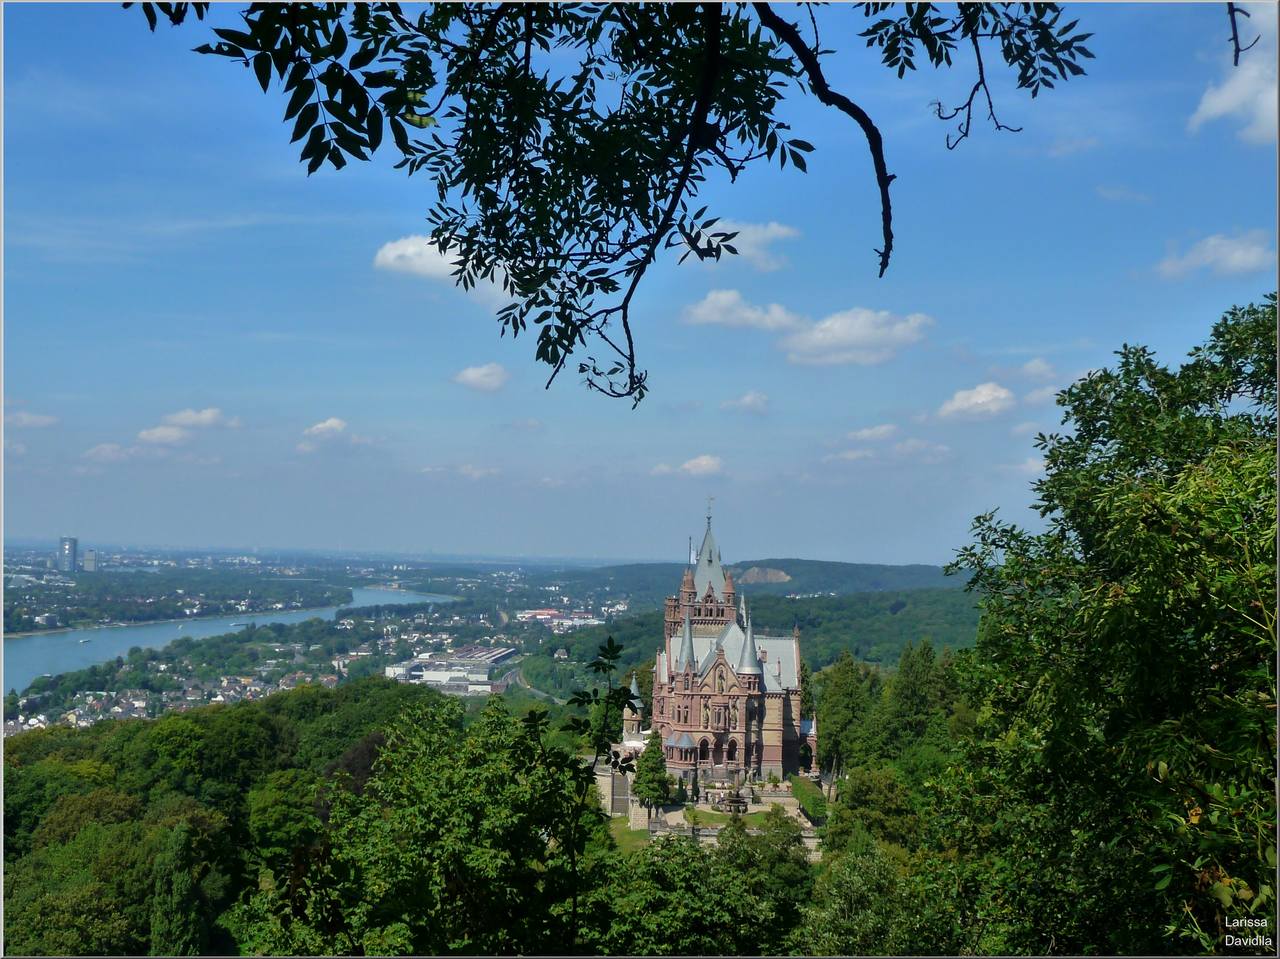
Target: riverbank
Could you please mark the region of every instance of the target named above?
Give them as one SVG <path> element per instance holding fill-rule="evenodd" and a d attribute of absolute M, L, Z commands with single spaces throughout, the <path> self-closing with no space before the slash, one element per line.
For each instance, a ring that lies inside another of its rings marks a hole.
<path fill-rule="evenodd" d="M 4 637 L 3 688 L 5 692 L 24 689 L 37 677 L 81 669 L 126 655 L 132 647 L 159 648 L 177 639 L 199 640 L 234 632 L 242 628 L 231 623 L 252 621 L 261 626 L 276 623 L 290 624 L 314 618 L 330 619 L 341 610 L 374 606 L 394 606 L 423 603 L 449 603 L 455 598 L 440 594 L 418 593 L 410 590 L 373 587 L 354 587 L 350 601 L 335 605 L 293 610 L 278 610 L 207 617 L 188 617 L 181 621 L 155 621 L 139 624 L 107 625 L 76 629 L 49 630 L 21 635 L 8 634 Z"/>
<path fill-rule="evenodd" d="M 285 610 L 271 610 L 240 614 L 217 613 L 204 616 L 197 615 L 188 617 L 166 619 L 108 623 L 88 623 L 81 625 L 61 627 L 54 629 L 5 633 L 5 638 L 17 639 L 38 636 L 51 636 L 70 633 L 77 633 L 89 630 L 102 630 L 120 628 L 170 625 L 176 623 L 203 622 L 235 615 L 242 615 L 251 620 L 283 613 L 299 613 L 334 608 L 330 606 L 317 606 Z M 345 605 L 337 608 L 347 608 Z"/>

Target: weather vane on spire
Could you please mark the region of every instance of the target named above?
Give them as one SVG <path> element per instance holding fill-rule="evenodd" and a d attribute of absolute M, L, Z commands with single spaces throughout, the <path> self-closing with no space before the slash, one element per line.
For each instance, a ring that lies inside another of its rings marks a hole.
<path fill-rule="evenodd" d="M 708 496 L 707 505 L 707 528 L 710 529 L 712 514 L 712 505 L 714 500 L 714 496 Z"/>

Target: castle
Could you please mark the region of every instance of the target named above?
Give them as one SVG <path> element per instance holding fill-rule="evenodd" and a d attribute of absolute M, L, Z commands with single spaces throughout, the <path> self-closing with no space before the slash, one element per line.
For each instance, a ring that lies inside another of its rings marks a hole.
<path fill-rule="evenodd" d="M 816 731 L 813 720 L 800 718 L 801 684 L 798 628 L 789 636 L 764 635 L 754 629 L 744 596 L 738 596 L 731 574 L 723 568 L 708 514 L 706 531 L 699 550 L 685 572 L 677 595 L 666 598 L 663 647 L 657 654 L 653 671 L 652 726 L 660 731 L 668 771 L 686 780 L 741 781 L 789 774 L 808 768 L 816 754 Z M 624 743 L 641 747 L 646 738 L 643 710 L 627 709 L 624 716 Z M 633 679 L 632 694 L 639 699 L 639 690 Z"/>

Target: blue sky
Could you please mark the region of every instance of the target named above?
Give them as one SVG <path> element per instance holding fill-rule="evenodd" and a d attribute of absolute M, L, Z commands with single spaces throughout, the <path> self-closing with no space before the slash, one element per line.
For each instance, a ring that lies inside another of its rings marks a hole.
<path fill-rule="evenodd" d="M 280 118 L 284 99 L 263 93 L 240 67 L 189 52 L 209 31 L 199 23 L 149 34 L 139 12 L 108 5 L 6 5 L 4 10 L 5 536 L 77 535 L 86 542 L 678 559 L 713 495 L 725 560 L 781 555 L 866 562 L 946 562 L 965 541 L 972 517 L 991 508 L 1034 525 L 1030 484 L 1039 469 L 1031 434 L 1059 422 L 1051 390 L 1106 362 L 1122 342 L 1145 343 L 1176 363 L 1229 305 L 1257 300 L 1275 285 L 1275 7 L 1251 7 L 1264 40 L 1233 70 L 1222 4 L 1081 5 L 1071 13 L 1096 34 L 1088 74 L 1033 101 L 1004 78 L 994 86 L 1001 120 L 1024 131 L 999 134 L 975 118 L 972 137 L 952 152 L 928 104 L 963 99 L 970 68 L 895 78 L 862 47 L 859 12 L 835 7 L 821 13 L 829 79 L 860 102 L 881 126 L 894 185 L 896 251 L 887 277 L 877 280 L 878 205 L 865 145 L 853 124 L 800 95 L 784 108 L 797 135 L 815 144 L 807 174 L 763 168 L 705 193 L 713 211 L 740 226 L 743 257 L 713 266 L 664 262 L 649 274 L 633 312 L 652 392 L 639 409 L 589 393 L 567 375 L 547 392 L 531 338 L 499 339 L 490 298 L 453 289 L 422 242 L 430 186 L 377 162 L 306 177 Z"/>

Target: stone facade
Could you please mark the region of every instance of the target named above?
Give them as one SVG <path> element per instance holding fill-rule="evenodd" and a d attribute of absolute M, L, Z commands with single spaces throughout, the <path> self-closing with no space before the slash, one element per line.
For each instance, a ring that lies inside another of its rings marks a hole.
<path fill-rule="evenodd" d="M 678 593 L 666 600 L 664 642 L 655 662 L 651 721 L 661 734 L 668 771 L 689 780 L 738 781 L 785 775 L 805 769 L 816 750 L 816 730 L 812 721 L 800 719 L 801 680 L 798 628 L 788 637 L 755 633 L 745 599 L 737 594 L 731 574 L 723 569 L 709 518 L 702 544 L 683 576 Z M 643 716 L 628 709 L 624 722 L 624 740 L 638 741 L 643 738 Z"/>

